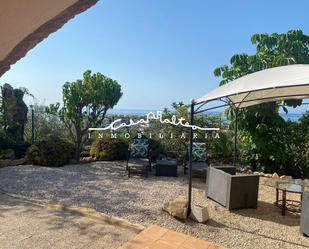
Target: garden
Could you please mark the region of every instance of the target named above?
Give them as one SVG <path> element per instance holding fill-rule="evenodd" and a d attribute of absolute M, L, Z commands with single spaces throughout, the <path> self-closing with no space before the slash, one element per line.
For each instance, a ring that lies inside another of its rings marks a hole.
<path fill-rule="evenodd" d="M 96 160 L 125 160 L 130 140 L 124 135 L 128 132 L 131 138 L 139 132 L 150 135 L 152 146 L 152 161 L 172 150 L 179 157 L 183 157 L 187 148 L 189 133 L 189 129 L 162 124 L 154 120 L 147 126 L 120 129 L 112 139 L 109 132 L 102 134 L 89 134 L 89 127 L 103 127 L 120 118 L 125 121 L 142 118 L 135 115 L 122 116 L 109 114 L 109 110 L 116 106 L 122 95 L 121 86 L 118 82 L 99 73 L 93 73 L 89 70 L 83 73 L 82 79 L 72 82 L 65 83 L 62 90 L 63 102 L 44 106 L 40 105 L 29 91 L 21 86 L 15 89 L 7 83 L 1 87 L 0 118 L 1 127 L 0 134 L 0 159 L 17 159 L 24 158 L 30 163 L 52 167 L 65 165 L 73 161 L 77 162 L 90 157 Z M 250 166 L 252 170 L 267 173 L 277 173 L 281 175 L 290 175 L 297 178 L 305 178 L 309 176 L 309 165 L 308 138 L 309 116 L 308 112 L 304 114 L 295 122 L 282 118 L 280 111 L 288 112 L 292 108 L 301 105 L 302 100 L 288 100 L 281 102 L 273 102 L 242 109 L 239 115 L 238 132 L 238 164 L 244 166 Z M 293 30 L 283 34 L 257 34 L 252 36 L 252 43 L 256 45 L 256 54 L 252 55 L 242 54 L 237 54 L 231 57 L 231 63 L 229 67 L 225 65 L 214 70 L 215 75 L 222 78 L 222 85 L 240 76 L 267 68 L 290 64 L 309 62 L 308 37 L 299 30 Z M 198 136 L 197 140 L 207 143 L 207 160 L 211 163 L 231 163 L 233 146 L 233 128 L 235 121 L 235 114 L 231 108 L 219 113 L 209 113 L 205 115 L 198 115 L 196 119 L 196 125 L 221 128 L 218 134 L 202 132 Z M 183 118 L 189 121 L 189 105 L 181 103 L 173 103 L 162 111 L 163 119 L 171 119 L 173 115 L 177 118 Z M 31 99 L 32 105 L 28 107 L 23 100 L 24 96 Z M 287 55 L 283 58 L 282 50 Z"/>
<path fill-rule="evenodd" d="M 181 221 L 173 218 L 162 210 L 162 205 L 176 196 L 187 195 L 188 180 L 185 163 L 188 159 L 188 147 L 190 131 L 187 127 L 171 125 L 153 120 L 146 124 L 123 128 L 116 131 L 89 131 L 93 128 L 105 128 L 119 118 L 126 124 L 145 117 L 138 115 L 121 115 L 111 114 L 111 110 L 116 107 L 123 94 L 120 83 L 98 72 L 94 73 L 87 69 L 79 80 L 65 83 L 62 88 L 62 103 L 56 103 L 45 106 L 40 104 L 28 89 L 21 86 L 14 88 L 9 84 L 1 85 L 0 108 L 0 189 L 8 193 L 21 195 L 28 198 L 71 206 L 87 207 L 110 215 L 114 215 L 145 226 L 155 224 L 203 238 L 231 248 L 244 248 L 260 240 L 266 247 L 279 248 L 286 246 L 290 248 L 303 248 L 309 245 L 307 240 L 298 233 L 299 216 L 291 213 L 281 216 L 278 208 L 273 205 L 273 187 L 268 183 L 270 179 L 294 178 L 305 182 L 309 177 L 309 112 L 304 113 L 297 121 L 282 118 L 281 111 L 287 113 L 302 104 L 302 100 L 288 100 L 266 103 L 241 109 L 238 114 L 237 153 L 236 169 L 238 174 L 243 173 L 262 176 L 258 186 L 259 194 L 259 201 L 257 209 L 229 211 L 205 197 L 205 174 L 193 179 L 193 195 L 194 205 L 207 206 L 210 218 L 206 223 L 197 223 L 191 220 Z M 292 64 L 309 64 L 309 37 L 299 30 L 293 30 L 282 34 L 254 34 L 251 40 L 257 51 L 253 55 L 237 54 L 232 56 L 229 66 L 225 65 L 214 70 L 215 76 L 220 77 L 222 85 L 245 75 L 265 69 Z M 232 165 L 235 133 L 236 117 L 233 108 L 228 108 L 219 113 L 213 112 L 196 115 L 194 124 L 201 127 L 219 128 L 218 131 L 195 130 L 194 143 L 204 143 L 207 152 L 204 160 L 207 166 L 224 165 Z M 130 177 L 129 162 L 133 141 L 136 137 L 146 138 L 149 146 L 149 172 L 143 177 Z M 181 102 L 175 102 L 162 111 L 162 120 L 190 120 L 189 104 Z M 176 160 L 176 177 L 155 176 L 153 166 L 160 160 Z M 27 106 L 25 98 L 30 99 L 32 104 Z"/>

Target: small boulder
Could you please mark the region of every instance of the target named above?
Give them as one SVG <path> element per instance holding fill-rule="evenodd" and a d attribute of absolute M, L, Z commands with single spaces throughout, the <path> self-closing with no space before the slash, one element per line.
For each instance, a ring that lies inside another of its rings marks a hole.
<path fill-rule="evenodd" d="M 205 223 L 209 218 L 209 214 L 207 208 L 199 205 L 192 205 L 191 209 L 190 218 L 200 223 Z"/>
<path fill-rule="evenodd" d="M 246 171 L 246 174 L 253 174 L 252 169 L 251 171 L 250 169 Z"/>
<path fill-rule="evenodd" d="M 264 173 L 263 172 L 255 171 L 252 173 L 255 175 L 264 176 Z"/>
<path fill-rule="evenodd" d="M 251 173 L 253 172 L 253 168 L 252 167 L 248 165 L 249 166 L 245 166 L 244 169 L 244 173 L 252 172 Z"/>
<path fill-rule="evenodd" d="M 92 157 L 83 157 L 79 160 L 82 162 L 86 162 L 85 163 L 94 161 Z"/>
<path fill-rule="evenodd" d="M 275 179 L 280 179 L 278 174 L 277 173 L 273 173 L 272 178 Z"/>
<path fill-rule="evenodd" d="M 177 197 L 171 201 L 164 204 L 163 206 L 163 210 L 167 212 L 174 217 L 181 220 L 185 220 L 187 218 L 188 208 L 188 201 L 186 197 L 184 196 L 180 196 L 178 197 Z"/>
<path fill-rule="evenodd" d="M 284 175 L 283 175 L 279 177 L 281 178 L 279 179 L 284 180 L 288 178 Z"/>

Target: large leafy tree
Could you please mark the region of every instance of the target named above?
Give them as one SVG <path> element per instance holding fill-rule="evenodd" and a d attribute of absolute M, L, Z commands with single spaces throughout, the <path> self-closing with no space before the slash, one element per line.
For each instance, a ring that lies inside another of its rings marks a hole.
<path fill-rule="evenodd" d="M 57 113 L 68 129 L 75 145 L 75 159 L 79 161 L 80 152 L 89 127 L 100 127 L 102 124 L 107 111 L 109 108 L 113 108 L 118 102 L 122 95 L 121 87 L 118 82 L 103 75 L 104 74 L 98 73 L 92 74 L 90 70 L 84 72 L 82 80 L 77 80 L 73 82 L 66 82 L 63 86 L 63 107 L 60 108 L 60 104 L 52 105 L 47 109 L 48 112 L 53 113 Z"/>
<path fill-rule="evenodd" d="M 261 70 L 274 67 L 292 64 L 309 64 L 309 36 L 305 34 L 300 30 L 291 30 L 286 33 L 278 34 L 279 33 L 267 34 L 254 34 L 251 38 L 252 44 L 256 46 L 256 50 L 255 54 L 251 55 L 244 53 L 233 55 L 230 60 L 230 66 L 226 65 L 219 67 L 214 70 L 214 75 L 222 78 L 220 85 L 225 84 L 230 81 L 251 73 Z M 285 125 L 284 120 L 280 117 L 279 112 L 280 105 L 284 105 L 296 107 L 303 102 L 300 100 L 287 100 L 283 102 L 275 102 L 267 103 L 243 109 L 239 112 L 240 118 L 239 128 L 241 129 L 240 136 L 242 142 L 247 141 L 250 145 L 251 163 L 258 165 L 272 165 L 273 170 L 278 170 L 279 166 L 287 163 L 288 159 L 284 155 L 284 150 L 280 150 L 283 140 L 281 139 L 284 133 Z M 233 125 L 234 115 L 233 111 L 229 109 L 228 113 Z M 283 107 L 284 111 L 287 112 L 287 108 Z"/>

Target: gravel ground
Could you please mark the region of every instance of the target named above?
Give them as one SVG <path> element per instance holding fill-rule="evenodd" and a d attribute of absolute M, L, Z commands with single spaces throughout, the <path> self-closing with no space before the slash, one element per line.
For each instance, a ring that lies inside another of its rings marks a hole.
<path fill-rule="evenodd" d="M 21 200 L 0 194 L 0 249 L 40 248 L 45 249 L 59 248 L 76 249 L 86 248 L 91 249 L 103 248 L 108 249 L 115 249 L 134 237 L 136 233 L 129 229 L 123 228 L 96 220 L 60 210 L 49 209 L 40 207 Z"/>
<path fill-rule="evenodd" d="M 175 178 L 159 177 L 151 176 L 146 179 L 136 177 L 128 179 L 124 162 L 96 162 L 96 163 L 77 165 L 70 165 L 60 168 L 52 168 L 32 166 L 31 165 L 14 167 L 0 168 L 0 188 L 8 192 L 18 194 L 35 199 L 61 203 L 65 205 L 90 207 L 102 212 L 118 216 L 143 225 L 156 224 L 208 240 L 227 247 L 236 249 L 247 248 L 309 248 L 309 238 L 303 237 L 299 232 L 299 216 L 288 212 L 286 216 L 281 216 L 280 209 L 273 205 L 275 198 L 275 189 L 264 185 L 260 185 L 258 208 L 241 210 L 230 212 L 218 204 L 204 197 L 204 183 L 198 180 L 194 180 L 193 202 L 208 207 L 211 219 L 205 224 L 199 224 L 192 221 L 182 222 L 175 220 L 162 210 L 163 203 L 179 195 L 187 195 L 187 180 L 182 176 Z"/>

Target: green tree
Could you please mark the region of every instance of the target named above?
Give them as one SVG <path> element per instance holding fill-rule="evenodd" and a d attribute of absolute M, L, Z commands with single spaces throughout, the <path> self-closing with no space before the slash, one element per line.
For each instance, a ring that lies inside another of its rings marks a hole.
<path fill-rule="evenodd" d="M 179 157 L 179 161 L 183 155 L 184 156 L 188 146 L 189 133 L 190 129 L 186 127 L 181 126 L 177 126 L 166 124 L 162 124 L 156 120 L 151 123 L 148 132 L 152 133 L 154 138 L 159 142 L 165 152 L 171 152 Z M 183 123 L 190 122 L 190 114 L 189 109 L 190 105 L 186 105 L 181 102 L 173 102 L 170 108 L 164 108 L 162 115 L 162 119 L 173 120 L 173 116 L 175 116 L 177 121 L 181 118 L 184 118 Z M 194 130 L 194 132 L 197 136 L 194 141 L 205 142 L 208 144 L 208 154 L 211 154 L 212 157 L 221 152 L 219 143 L 215 143 L 214 134 L 213 132 L 207 132 L 198 130 Z M 194 124 L 203 127 L 218 127 L 223 128 L 222 123 L 220 117 L 213 115 L 195 115 L 194 120 Z M 159 137 L 159 133 L 161 133 L 161 138 Z M 206 134 L 208 135 L 206 139 Z"/>
<path fill-rule="evenodd" d="M 67 129 L 64 124 L 59 117 L 46 112 L 46 106 L 35 103 L 33 106 L 34 114 L 34 141 L 46 140 L 48 137 L 53 136 L 61 138 L 65 140 L 69 140 L 69 133 Z M 31 143 L 32 133 L 32 121 L 31 112 L 28 112 L 27 122 L 25 126 L 25 141 Z"/>
<path fill-rule="evenodd" d="M 214 75 L 222 78 L 220 85 L 226 84 L 228 82 L 248 74 L 261 70 L 278 66 L 293 64 L 309 64 L 309 36 L 304 34 L 301 30 L 291 30 L 286 33 L 278 34 L 279 33 L 267 34 L 266 33 L 253 35 L 251 39 L 252 44 L 256 46 L 256 53 L 252 55 L 244 53 L 233 55 L 230 60 L 230 66 L 224 65 L 214 70 Z M 262 165 L 273 165 L 275 171 L 289 160 L 284 156 L 284 150 L 281 150 L 282 140 L 279 139 L 285 131 L 286 126 L 285 121 L 279 116 L 279 108 L 281 104 L 295 107 L 300 105 L 303 102 L 300 100 L 286 100 L 282 102 L 275 102 L 267 103 L 242 109 L 239 114 L 240 118 L 239 126 L 240 132 L 239 134 L 241 142 L 250 142 L 252 156 L 250 161 L 257 166 Z M 228 116 L 233 127 L 234 114 L 232 110 L 228 110 Z M 287 112 L 287 108 L 283 107 L 283 111 Z"/>
<path fill-rule="evenodd" d="M 68 129 L 71 137 L 75 145 L 75 159 L 79 160 L 81 149 L 89 127 L 100 127 L 109 108 L 113 108 L 118 102 L 122 95 L 121 87 L 118 82 L 107 77 L 100 73 L 91 74 L 90 69 L 84 72 L 82 80 L 77 80 L 73 82 L 66 82 L 63 86 L 63 107 L 60 108 L 60 104 L 59 103 L 51 105 L 47 110 L 50 113 L 57 113 Z"/>

